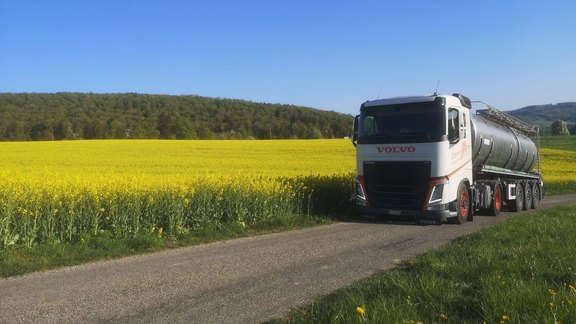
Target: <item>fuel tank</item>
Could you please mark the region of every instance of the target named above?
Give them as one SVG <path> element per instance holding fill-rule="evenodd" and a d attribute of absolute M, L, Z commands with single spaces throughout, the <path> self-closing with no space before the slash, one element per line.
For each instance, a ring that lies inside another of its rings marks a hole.
<path fill-rule="evenodd" d="M 485 166 L 501 168 L 513 171 L 527 172 L 531 171 L 536 162 L 538 153 L 537 148 L 533 141 L 527 136 L 512 128 L 498 124 L 479 115 L 471 115 L 472 147 L 472 159 L 475 170 Z"/>

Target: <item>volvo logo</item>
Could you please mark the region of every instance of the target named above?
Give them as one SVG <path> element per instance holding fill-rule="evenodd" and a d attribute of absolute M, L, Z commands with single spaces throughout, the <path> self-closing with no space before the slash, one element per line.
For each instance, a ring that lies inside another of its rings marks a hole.
<path fill-rule="evenodd" d="M 377 151 L 380 153 L 414 153 L 416 150 L 415 146 L 387 146 L 385 147 L 376 147 Z"/>

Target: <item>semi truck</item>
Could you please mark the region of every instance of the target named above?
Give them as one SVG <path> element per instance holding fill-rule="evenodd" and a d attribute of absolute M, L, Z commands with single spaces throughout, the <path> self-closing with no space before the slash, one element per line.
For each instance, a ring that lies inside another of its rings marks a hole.
<path fill-rule="evenodd" d="M 390 215 L 422 224 L 440 224 L 444 222 L 460 224 L 473 220 L 474 215 L 484 214 L 498 216 L 504 206 L 512 211 L 518 211 L 537 208 L 544 195 L 544 185 L 540 172 L 539 139 L 539 129 L 521 121 L 508 114 L 480 101 L 474 103 L 483 104 L 485 109 L 476 109 L 472 113 L 472 101 L 466 96 L 457 93 L 450 95 L 435 94 L 423 96 L 399 97 L 366 101 L 361 105 L 360 112 L 354 119 L 352 141 L 356 148 L 357 174 L 355 178 L 355 194 L 357 209 L 362 215 L 370 217 Z"/>

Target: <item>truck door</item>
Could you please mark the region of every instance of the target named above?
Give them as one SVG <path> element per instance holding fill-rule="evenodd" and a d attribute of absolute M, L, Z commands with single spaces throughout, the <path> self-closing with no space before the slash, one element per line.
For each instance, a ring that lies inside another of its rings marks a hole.
<path fill-rule="evenodd" d="M 449 108 L 448 113 L 448 133 L 450 157 L 451 163 L 454 168 L 458 168 L 468 161 L 467 157 L 470 147 L 470 139 L 468 135 L 468 126 L 467 115 L 468 111 L 466 110 L 455 108 Z"/>
<path fill-rule="evenodd" d="M 451 148 L 460 141 L 461 134 L 460 133 L 460 114 L 458 109 L 454 108 L 449 108 L 448 115 L 448 137 L 450 144 Z"/>

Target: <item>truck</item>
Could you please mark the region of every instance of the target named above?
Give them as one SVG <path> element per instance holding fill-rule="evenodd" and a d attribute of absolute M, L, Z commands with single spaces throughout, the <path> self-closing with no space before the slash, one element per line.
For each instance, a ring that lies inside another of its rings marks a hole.
<path fill-rule="evenodd" d="M 440 224 L 444 222 L 460 224 L 473 220 L 473 216 L 481 214 L 498 216 L 504 206 L 513 212 L 537 208 L 544 195 L 544 184 L 540 173 L 539 128 L 523 122 L 506 113 L 480 101 L 473 102 L 483 104 L 485 109 L 477 109 L 472 113 L 472 100 L 461 94 L 444 95 L 436 94 L 430 95 L 380 99 L 364 102 L 360 108 L 360 114 L 354 117 L 352 141 L 356 148 L 355 198 L 357 209 L 362 215 L 372 218 L 388 215 L 422 224 Z"/>

